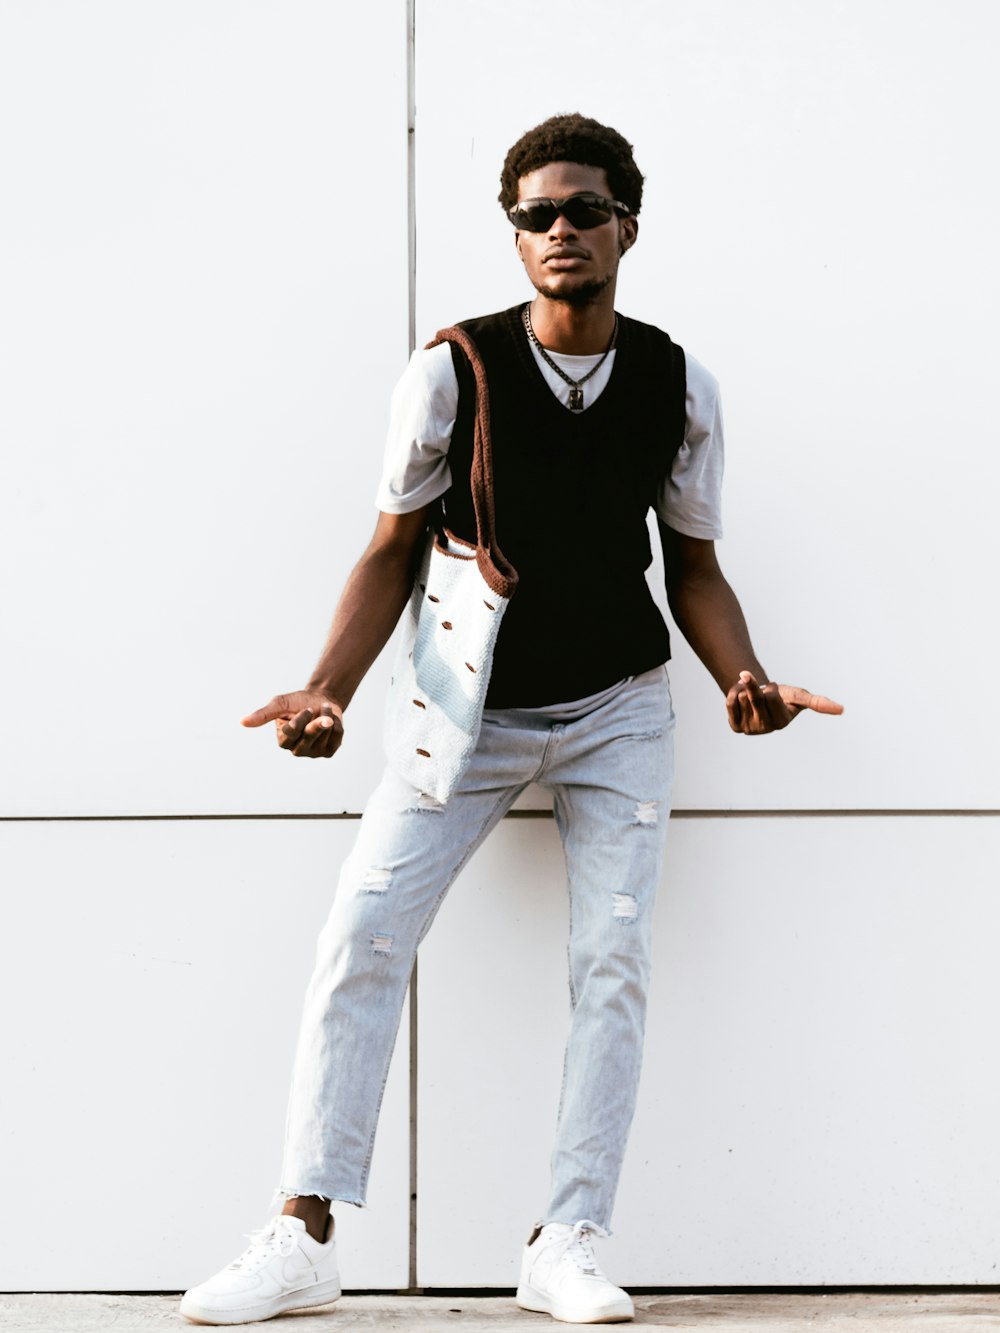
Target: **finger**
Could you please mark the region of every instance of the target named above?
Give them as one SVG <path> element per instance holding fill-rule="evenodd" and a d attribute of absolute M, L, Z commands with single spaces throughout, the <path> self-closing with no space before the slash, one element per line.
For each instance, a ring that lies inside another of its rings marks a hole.
<path fill-rule="evenodd" d="M 339 716 L 333 715 L 321 719 L 317 718 L 305 727 L 298 744 L 293 752 L 296 756 L 314 758 L 331 756 L 339 745 L 342 735 L 343 725 Z M 320 725 L 322 720 L 326 725 Z"/>
<path fill-rule="evenodd" d="M 328 717 L 315 720 L 306 727 L 295 753 L 307 757 L 328 757 L 332 754 L 331 743 L 335 741 L 340 728 L 339 719 Z"/>
<path fill-rule="evenodd" d="M 321 714 L 308 723 L 304 729 L 304 734 L 308 736 L 314 736 L 321 735 L 335 726 L 335 722 L 331 712 L 321 712 Z"/>
<path fill-rule="evenodd" d="M 755 731 L 768 730 L 768 723 L 766 705 L 762 696 L 760 687 L 754 676 L 748 671 L 742 671 L 739 679 L 744 683 L 751 730 Z"/>
<path fill-rule="evenodd" d="M 324 757 L 331 758 L 339 749 L 343 740 L 343 727 L 335 729 L 328 734 L 325 741 Z"/>
<path fill-rule="evenodd" d="M 278 721 L 277 728 L 279 743 L 282 748 L 293 749 L 299 743 L 303 730 L 313 716 L 312 709 L 303 709 L 287 721 Z"/>
<path fill-rule="evenodd" d="M 773 683 L 768 683 L 762 688 L 761 693 L 768 720 L 770 724 L 769 729 L 782 729 L 787 726 L 796 713 L 786 705 L 780 694 L 778 687 Z"/>
<path fill-rule="evenodd" d="M 735 699 L 735 730 L 741 734 L 750 734 L 752 729 L 752 715 L 749 700 L 745 690 L 741 689 Z"/>
<path fill-rule="evenodd" d="M 819 713 L 831 715 L 841 715 L 844 711 L 843 705 L 825 696 L 813 694 L 799 687 L 781 685 L 779 689 L 782 698 L 786 704 L 798 708 L 806 708 Z"/>
<path fill-rule="evenodd" d="M 741 732 L 741 712 L 740 703 L 741 687 L 739 681 L 728 689 L 726 699 L 726 708 L 730 727 L 735 732 Z"/>
<path fill-rule="evenodd" d="M 332 739 L 333 732 L 329 730 L 321 734 L 303 738 L 293 753 L 298 757 L 315 758 L 329 758 L 335 750 Z"/>
<path fill-rule="evenodd" d="M 330 758 L 334 754 L 339 746 L 340 740 L 339 728 L 330 728 L 321 738 L 319 744 L 319 757 Z"/>
<path fill-rule="evenodd" d="M 258 727 L 267 723 L 283 717 L 289 717 L 293 711 L 287 696 L 276 696 L 266 706 L 253 712 L 242 719 L 241 724 L 246 727 Z"/>

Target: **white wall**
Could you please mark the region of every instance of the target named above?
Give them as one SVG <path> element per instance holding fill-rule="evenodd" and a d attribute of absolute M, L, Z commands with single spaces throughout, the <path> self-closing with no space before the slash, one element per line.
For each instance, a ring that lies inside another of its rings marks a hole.
<path fill-rule="evenodd" d="M 405 4 L 387 0 L 346 11 L 317 1 L 94 2 L 80 7 L 51 3 L 4 6 L 0 63 L 5 266 L 2 335 L 6 366 L 2 429 L 7 448 L 3 566 L 8 576 L 7 621 L 17 652 L 4 661 L 5 692 L 31 703 L 14 711 L 6 741 L 17 762 L 4 765 L 3 812 L 21 815 L 212 813 L 353 809 L 378 776 L 378 752 L 359 744 L 349 767 L 289 765 L 279 776 L 268 748 L 238 727 L 240 717 L 282 689 L 297 688 L 323 640 L 336 590 L 371 529 L 389 392 L 407 352 Z M 39 736 L 40 713 L 69 733 L 56 761 Z M 359 730 L 373 731 L 379 711 L 377 687 L 358 702 Z"/>
<path fill-rule="evenodd" d="M 722 380 L 729 443 L 723 559 L 771 672 L 845 700 L 842 720 L 805 718 L 782 737 L 752 743 L 727 733 L 716 689 L 680 642 L 671 671 L 679 717 L 677 808 L 714 817 L 676 819 L 663 891 L 649 1064 L 608 1262 L 622 1280 L 646 1284 L 992 1282 L 998 1083 L 992 1068 L 997 713 L 990 705 L 998 443 L 990 389 L 996 354 L 995 9 L 981 0 L 950 4 L 704 0 L 618 7 L 586 0 L 555 26 L 524 0 L 417 0 L 417 334 L 527 296 L 495 194 L 503 151 L 522 130 L 556 110 L 579 109 L 621 127 L 648 178 L 639 243 L 622 269 L 619 307 L 662 325 Z M 320 645 L 337 588 L 370 529 L 388 392 L 407 355 L 406 11 L 402 0 L 345 9 L 309 1 L 63 5 L 50 0 L 0 9 L 0 309 L 5 732 L 0 837 L 7 919 L 1 973 L 8 1117 L 0 1170 L 18 1201 L 0 1280 L 5 1288 L 172 1289 L 204 1276 L 266 1212 L 275 1174 L 292 1037 L 313 943 L 353 821 L 206 818 L 359 812 L 379 769 L 380 666 L 350 711 L 347 748 L 333 765 L 297 764 L 236 724 L 241 713 L 301 681 Z M 421 955 L 418 1276 L 421 1285 L 511 1285 L 516 1248 L 542 1201 L 564 1017 L 560 867 L 550 821 L 511 819 L 467 870 Z M 380 1137 L 369 1212 L 343 1212 L 347 1286 L 395 1288 L 408 1280 L 407 1049 L 399 1049 Z M 70 1217 L 116 1224 L 139 1192 L 156 1214 L 156 1260 L 140 1228 L 115 1265 L 99 1247 L 43 1262 L 23 1239 L 60 1196 Z M 455 1217 L 483 1224 L 484 1246 L 454 1245 Z"/>
<path fill-rule="evenodd" d="M 675 819 L 657 911 L 646 1069 L 610 1241 L 602 1248 L 610 1270 L 622 1282 L 655 1286 L 991 1283 L 998 1242 L 1000 1084 L 989 1033 L 1000 1002 L 993 930 L 1000 821 L 953 818 L 815 818 Z M 566 912 L 558 839 L 551 822 L 508 820 L 458 882 L 421 954 L 419 1073 L 421 1093 L 419 1270 L 427 1285 L 511 1285 L 510 1260 L 546 1202 L 548 1157 L 558 1101 L 568 1009 L 565 981 Z M 475 1226 L 454 1225 L 474 1211 Z"/>
<path fill-rule="evenodd" d="M 0 850 L 15 927 L 2 932 L 0 961 L 4 982 L 2 1179 L 10 1205 L 0 1223 L 0 1287 L 9 1290 L 178 1290 L 232 1260 L 245 1243 L 243 1234 L 264 1223 L 280 1177 L 281 1143 L 295 1035 L 317 934 L 326 916 L 337 861 L 350 849 L 354 821 L 202 820 L 8 822 L 0 826 Z M 345 1208 L 338 1218 L 345 1264 L 355 1287 L 405 1286 L 408 1279 L 408 1022 L 405 1016 L 384 1102 L 367 1210 Z M 38 1242 L 55 1217 L 71 1242 L 55 1250 Z"/>

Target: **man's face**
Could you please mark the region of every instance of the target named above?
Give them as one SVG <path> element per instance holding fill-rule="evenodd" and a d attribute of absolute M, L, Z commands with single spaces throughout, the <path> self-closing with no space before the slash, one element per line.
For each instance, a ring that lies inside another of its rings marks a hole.
<path fill-rule="evenodd" d="M 615 281 L 620 254 L 634 242 L 637 232 L 637 219 L 622 218 L 615 214 L 608 222 L 597 227 L 578 231 L 560 214 L 546 232 L 536 233 L 520 230 L 516 234 L 516 244 L 530 281 L 541 294 L 551 299 L 586 306 Z M 605 170 L 590 166 L 566 162 L 553 162 L 519 179 L 518 202 L 541 197 L 559 200 L 580 192 L 590 192 L 610 197 L 611 192 Z"/>

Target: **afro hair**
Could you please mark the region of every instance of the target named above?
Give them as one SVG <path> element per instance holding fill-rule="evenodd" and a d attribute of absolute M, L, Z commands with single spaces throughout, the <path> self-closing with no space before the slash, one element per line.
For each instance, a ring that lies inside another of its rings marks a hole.
<path fill-rule="evenodd" d="M 633 158 L 631 145 L 614 129 L 576 112 L 551 117 L 524 134 L 508 151 L 502 168 L 499 201 L 506 212 L 517 202 L 519 179 L 551 162 L 571 162 L 603 169 L 607 176 L 612 196 L 629 207 L 633 215 L 640 212 L 644 179 Z"/>

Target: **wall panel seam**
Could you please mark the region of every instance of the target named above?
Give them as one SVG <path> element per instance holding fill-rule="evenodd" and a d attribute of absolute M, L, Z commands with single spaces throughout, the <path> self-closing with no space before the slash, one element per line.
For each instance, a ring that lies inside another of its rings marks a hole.
<path fill-rule="evenodd" d="M 416 262 L 417 248 L 416 225 L 416 99 L 415 92 L 416 70 L 415 32 L 416 22 L 416 0 L 406 0 L 407 136 L 407 248 L 408 270 L 408 353 L 412 356 L 416 341 Z M 415 956 L 409 986 L 409 1018 L 408 1029 L 409 1083 L 408 1242 L 408 1284 L 411 1291 L 417 1290 L 418 1212 L 417 1206 L 418 1180 L 418 960 Z"/>
<path fill-rule="evenodd" d="M 914 808 L 902 809 L 848 808 L 743 808 L 739 809 L 683 808 L 671 811 L 670 818 L 676 820 L 790 819 L 831 819 L 964 818 L 975 819 L 1000 817 L 1000 808 Z M 331 812 L 186 813 L 154 814 L 44 815 L 20 815 L 0 816 L 0 823 L 197 822 L 336 821 L 361 819 L 363 812 Z M 534 819 L 552 820 L 554 812 L 546 809 L 509 811 L 505 820 Z"/>

